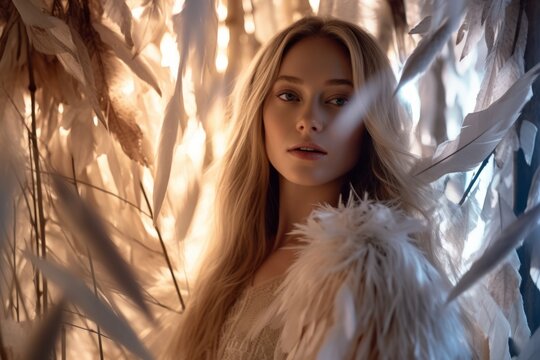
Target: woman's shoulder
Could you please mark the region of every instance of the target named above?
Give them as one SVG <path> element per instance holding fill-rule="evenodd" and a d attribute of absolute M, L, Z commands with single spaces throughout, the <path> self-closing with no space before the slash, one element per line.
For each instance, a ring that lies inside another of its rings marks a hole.
<path fill-rule="evenodd" d="M 280 343 L 281 350 L 293 354 L 293 358 L 313 358 L 318 355 L 333 354 L 333 358 L 345 358 L 353 354 L 358 358 L 425 358 L 452 359 L 469 357 L 469 348 L 459 308 L 456 304 L 445 304 L 445 296 L 447 283 L 418 247 L 411 235 L 424 230 L 425 225 L 420 221 L 387 204 L 365 200 L 342 204 L 337 207 L 322 207 L 312 213 L 306 223 L 298 225 L 295 233 L 303 243 L 297 247 L 298 257 L 289 270 L 279 289 L 278 296 L 260 323 L 267 323 L 270 318 L 282 328 Z"/>

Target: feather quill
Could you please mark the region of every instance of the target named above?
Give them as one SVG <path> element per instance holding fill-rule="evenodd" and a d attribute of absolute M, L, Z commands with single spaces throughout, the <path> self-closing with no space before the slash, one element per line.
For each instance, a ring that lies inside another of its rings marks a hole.
<path fill-rule="evenodd" d="M 540 203 L 522 215 L 515 221 L 505 229 L 479 259 L 475 261 L 471 267 L 461 278 L 448 295 L 447 302 L 448 304 L 473 285 L 484 275 L 500 263 L 512 250 L 516 248 L 521 241 L 537 226 L 540 218 Z"/>
<path fill-rule="evenodd" d="M 465 117 L 461 132 L 457 139 L 441 144 L 431 159 L 420 162 L 413 170 L 414 174 L 427 181 L 433 181 L 448 173 L 469 170 L 481 163 L 496 147 L 518 116 L 517 112 L 523 105 L 529 96 L 531 85 L 540 72 L 540 64 L 537 64 L 516 82 L 504 95 L 485 110 L 469 114 Z"/>
<path fill-rule="evenodd" d="M 66 299 L 77 305 L 91 319 L 113 338 L 142 359 L 152 359 L 152 357 L 144 346 L 139 340 L 134 332 L 127 322 L 121 317 L 116 315 L 110 307 L 98 298 L 87 286 L 74 276 L 59 266 L 28 253 L 27 256 L 38 269 L 52 282 L 58 285 L 63 292 Z"/>

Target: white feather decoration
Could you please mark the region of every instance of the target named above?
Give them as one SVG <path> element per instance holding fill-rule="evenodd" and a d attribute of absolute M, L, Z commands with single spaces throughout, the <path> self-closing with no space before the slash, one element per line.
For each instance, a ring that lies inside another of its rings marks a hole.
<path fill-rule="evenodd" d="M 458 138 L 441 144 L 431 159 L 421 162 L 412 172 L 426 181 L 433 181 L 448 173 L 471 170 L 485 159 L 495 148 L 517 118 L 518 112 L 530 95 L 530 86 L 540 72 L 540 64 L 537 64 L 516 82 L 504 95 L 485 110 L 472 113 L 466 116 L 463 122 L 462 130 Z"/>
<path fill-rule="evenodd" d="M 382 204 L 365 200 L 358 203 L 351 201 L 336 208 L 324 207 L 314 211 L 305 224 L 299 225 L 294 233 L 303 243 L 297 247 L 299 257 L 290 268 L 278 291 L 276 299 L 254 327 L 252 337 L 266 326 L 283 327 L 276 352 L 288 353 L 287 359 L 392 359 L 396 358 L 435 359 L 470 358 L 469 349 L 457 304 L 445 309 L 446 283 L 408 235 L 423 230 L 422 223 Z"/>

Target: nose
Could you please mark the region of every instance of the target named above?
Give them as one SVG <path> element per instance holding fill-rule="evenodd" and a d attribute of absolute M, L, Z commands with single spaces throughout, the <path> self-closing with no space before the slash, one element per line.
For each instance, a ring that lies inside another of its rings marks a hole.
<path fill-rule="evenodd" d="M 297 131 L 302 132 L 319 132 L 323 130 L 324 124 L 321 111 L 318 107 L 316 99 L 307 104 L 306 105 L 304 110 L 301 114 L 296 124 Z"/>

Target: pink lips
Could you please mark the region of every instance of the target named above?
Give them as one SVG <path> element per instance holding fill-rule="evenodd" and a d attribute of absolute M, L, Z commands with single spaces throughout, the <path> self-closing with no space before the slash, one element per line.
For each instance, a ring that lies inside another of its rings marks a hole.
<path fill-rule="evenodd" d="M 316 160 L 321 158 L 327 155 L 327 152 L 321 147 L 315 144 L 311 143 L 303 143 L 290 147 L 287 151 L 296 157 L 306 160 Z"/>

